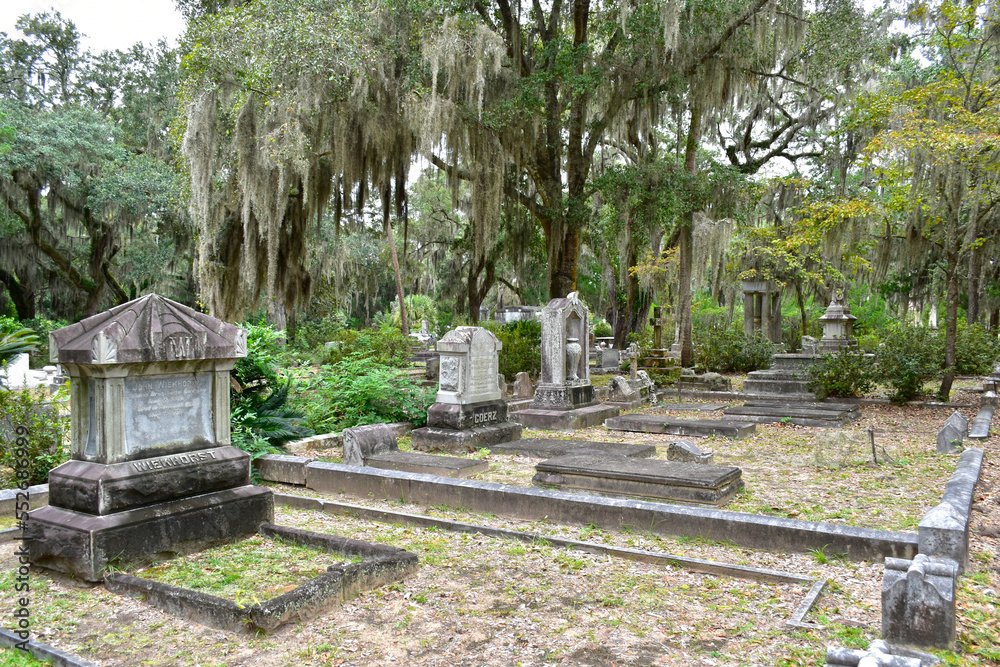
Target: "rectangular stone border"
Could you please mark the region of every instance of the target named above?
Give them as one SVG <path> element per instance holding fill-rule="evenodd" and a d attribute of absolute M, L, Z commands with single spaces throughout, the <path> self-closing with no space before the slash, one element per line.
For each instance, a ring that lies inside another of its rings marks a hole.
<path fill-rule="evenodd" d="M 305 465 L 307 487 L 321 492 L 353 497 L 403 501 L 428 506 L 441 505 L 529 520 L 545 520 L 570 525 L 593 524 L 603 529 L 619 530 L 625 527 L 667 535 L 732 541 L 742 546 L 769 551 L 779 550 L 804 553 L 814 549 L 827 549 L 834 553 L 845 553 L 850 560 L 880 561 L 885 557 L 912 558 L 917 554 L 918 534 L 873 529 L 634 500 L 609 498 L 422 474 L 354 467 L 322 462 L 310 462 Z"/>
<path fill-rule="evenodd" d="M 91 662 L 79 657 L 51 646 L 29 639 L 28 650 L 33 657 L 42 662 L 49 662 L 56 667 L 100 667 L 97 663 Z M 5 629 L 0 629 L 0 646 L 14 650 L 20 650 L 14 647 L 23 641 L 16 635 Z"/>
<path fill-rule="evenodd" d="M 291 494 L 275 494 L 276 502 L 295 509 L 313 510 L 335 515 L 344 515 L 389 524 L 439 528 L 455 532 L 479 534 L 495 538 L 529 543 L 544 542 L 557 547 L 582 551 L 588 553 L 660 565 L 666 564 L 702 573 L 781 584 L 813 585 L 785 626 L 794 629 L 823 629 L 822 625 L 803 621 L 804 617 L 809 613 L 828 582 L 826 579 L 818 580 L 795 573 L 745 566 L 635 549 L 608 545 L 466 523 L 439 518 L 385 510 Z"/>
<path fill-rule="evenodd" d="M 15 517 L 16 501 L 17 494 L 21 492 L 18 488 L 0 490 L 0 517 Z M 48 492 L 49 488 L 48 484 L 37 485 L 29 486 L 28 490 L 30 505 L 29 509 L 36 509 L 44 506 L 48 504 Z"/>
<path fill-rule="evenodd" d="M 191 590 L 117 572 L 105 575 L 104 584 L 109 591 L 134 597 L 143 597 L 155 606 L 171 614 L 208 626 L 233 632 L 269 632 L 291 621 L 307 621 L 333 608 L 360 593 L 382 585 L 400 580 L 417 568 L 418 560 L 415 554 L 393 547 L 271 524 L 263 524 L 259 532 L 266 537 L 278 537 L 300 545 L 314 547 L 333 554 L 363 558 L 361 562 L 331 565 L 326 573 L 307 581 L 285 594 L 248 607 L 241 607 L 232 601 Z"/>
<path fill-rule="evenodd" d="M 962 452 L 954 473 L 946 485 L 941 503 L 927 512 L 921 520 L 918 527 L 918 539 L 919 553 L 929 556 L 948 558 L 957 561 L 962 572 L 968 566 L 968 553 L 971 510 L 984 459 L 984 449 L 970 448 Z"/>

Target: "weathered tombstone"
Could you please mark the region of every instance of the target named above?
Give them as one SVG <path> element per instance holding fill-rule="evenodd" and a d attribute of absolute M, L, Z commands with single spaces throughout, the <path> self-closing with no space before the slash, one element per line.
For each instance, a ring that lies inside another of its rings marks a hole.
<path fill-rule="evenodd" d="M 421 327 L 419 332 L 421 335 L 428 336 L 430 335 L 429 324 L 426 319 L 421 319 Z"/>
<path fill-rule="evenodd" d="M 946 424 L 937 434 L 936 445 L 936 451 L 940 454 L 950 454 L 958 452 L 963 440 L 963 434 L 950 424 Z"/>
<path fill-rule="evenodd" d="M 522 426 L 507 420 L 507 404 L 499 388 L 498 355 L 502 345 L 495 335 L 483 328 L 462 326 L 450 331 L 437 342 L 437 349 L 440 354 L 439 387 L 435 402 L 428 410 L 427 426 L 413 431 L 411 435 L 413 447 L 420 450 L 469 451 L 520 438 Z"/>
<path fill-rule="evenodd" d="M 368 457 L 399 451 L 395 432 L 387 424 L 372 424 L 344 429 L 342 433 L 343 441 L 343 464 L 354 466 L 364 466 Z"/>
<path fill-rule="evenodd" d="M 708 465 L 712 464 L 714 456 L 712 452 L 704 452 L 693 443 L 687 440 L 680 440 L 668 443 L 667 455 L 667 459 L 671 461 L 688 462 Z"/>
<path fill-rule="evenodd" d="M 664 326 L 669 323 L 669 319 L 662 317 L 662 307 L 658 306 L 654 306 L 650 323 L 653 327 L 653 350 L 663 350 L 663 334 Z"/>
<path fill-rule="evenodd" d="M 527 399 L 532 397 L 533 393 L 533 387 L 529 373 L 523 371 L 516 374 L 514 384 L 513 395 L 514 399 Z"/>
<path fill-rule="evenodd" d="M 32 564 L 71 573 L 89 581 L 100 581 L 109 563 L 192 551 L 252 533 L 273 518 L 272 491 L 250 485 L 250 457 L 230 444 L 230 371 L 237 359 L 246 355 L 246 331 L 156 295 L 149 295 L 50 333 L 50 359 L 66 368 L 71 377 L 71 436 L 72 460 L 50 471 L 49 506 L 31 512 L 26 533 Z"/>
<path fill-rule="evenodd" d="M 541 376 L 530 408 L 516 413 L 514 418 L 530 427 L 563 430 L 588 427 L 601 423 L 606 417 L 618 414 L 618 408 L 595 405 L 594 390 L 589 378 L 588 347 L 585 343 L 589 332 L 589 313 L 574 291 L 566 297 L 553 299 L 541 312 L 542 335 L 541 348 Z"/>
<path fill-rule="evenodd" d="M 801 354 L 806 355 L 816 355 L 820 351 L 818 346 L 819 342 L 815 337 L 805 335 L 801 337 Z"/>
<path fill-rule="evenodd" d="M 425 362 L 425 379 L 433 381 L 437 381 L 439 376 L 440 360 L 439 356 L 431 356 Z"/>
<path fill-rule="evenodd" d="M 954 411 L 944 423 L 953 427 L 964 437 L 968 434 L 969 420 L 958 411 Z"/>
<path fill-rule="evenodd" d="M 950 648 L 954 643 L 956 635 L 955 599 L 956 580 L 959 572 L 959 564 L 950 559 L 930 557 L 920 553 L 912 561 L 886 557 L 882 589 L 882 634 L 884 639 L 890 642 L 929 647 Z"/>
<path fill-rule="evenodd" d="M 857 318 L 850 314 L 850 307 L 843 291 L 838 289 L 833 292 L 831 302 L 823 316 L 818 319 L 823 327 L 823 336 L 818 345 L 819 353 L 830 353 L 856 346 L 858 342 L 853 339 L 853 324 Z"/>

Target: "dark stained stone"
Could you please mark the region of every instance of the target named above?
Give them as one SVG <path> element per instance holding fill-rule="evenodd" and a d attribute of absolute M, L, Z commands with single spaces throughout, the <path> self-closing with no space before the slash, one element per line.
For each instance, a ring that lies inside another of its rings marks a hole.
<path fill-rule="evenodd" d="M 656 447 L 652 445 L 644 445 L 576 440 L 561 440 L 530 438 L 507 443 L 501 443 L 491 448 L 491 453 L 504 454 L 511 454 L 541 458 L 550 458 L 586 452 L 640 458 L 647 458 L 656 454 Z"/>
<path fill-rule="evenodd" d="M 718 506 L 727 503 L 742 487 L 741 470 L 735 467 L 649 460 L 594 454 L 576 454 L 550 459 L 537 464 L 533 483 L 542 486 L 553 486 L 563 490 L 579 490 L 608 495 L 650 498 L 660 500 Z"/>
<path fill-rule="evenodd" d="M 606 420 L 605 426 L 610 430 L 692 436 L 700 436 L 719 435 L 739 439 L 755 433 L 755 425 L 751 423 L 725 420 L 682 420 L 671 417 L 652 415 L 633 414 L 616 417 Z"/>

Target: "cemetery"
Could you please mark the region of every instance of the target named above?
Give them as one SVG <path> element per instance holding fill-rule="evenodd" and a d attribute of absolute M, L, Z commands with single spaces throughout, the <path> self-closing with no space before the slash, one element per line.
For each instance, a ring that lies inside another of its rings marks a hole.
<path fill-rule="evenodd" d="M 360 3 L 353 0 L 167 0 L 180 27 L 171 40 L 105 50 L 68 13 L 35 11 L 0 26 L 0 620 L 0 666 L 457 665 L 971 667 L 1000 664 L 1000 171 L 1000 17 L 994 2 L 789 3 L 772 0 L 601 2 Z"/>

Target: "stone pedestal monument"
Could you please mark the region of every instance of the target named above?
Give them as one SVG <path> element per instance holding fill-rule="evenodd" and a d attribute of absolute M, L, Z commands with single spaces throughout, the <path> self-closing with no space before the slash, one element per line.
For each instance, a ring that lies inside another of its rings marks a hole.
<path fill-rule="evenodd" d="M 425 451 L 436 450 L 454 452 L 472 451 L 521 438 L 522 425 L 507 421 L 507 404 L 499 388 L 498 355 L 503 345 L 493 334 L 484 328 L 463 326 L 450 331 L 437 342 L 437 350 L 440 354 L 439 385 L 435 403 L 428 409 L 427 426 L 411 431 L 412 447 Z"/>
<path fill-rule="evenodd" d="M 834 290 L 831 302 L 823 316 L 818 319 L 823 327 L 823 336 L 818 345 L 818 352 L 822 354 L 834 353 L 844 349 L 857 347 L 857 342 L 853 337 L 853 324 L 857 318 L 851 314 L 850 307 L 847 303 L 843 290 Z"/>
<path fill-rule="evenodd" d="M 661 371 L 675 366 L 680 354 L 664 347 L 664 327 L 671 321 L 664 316 L 662 307 L 655 305 L 652 309 L 652 316 L 649 321 L 653 328 L 653 347 L 648 352 L 647 356 L 642 359 L 642 369 L 648 371 Z"/>
<path fill-rule="evenodd" d="M 574 291 L 566 297 L 553 299 L 541 312 L 542 335 L 541 344 L 541 376 L 530 408 L 515 413 L 515 418 L 523 424 L 533 428 L 564 430 L 583 428 L 600 424 L 608 417 L 618 416 L 619 409 L 597 404 L 594 398 L 594 390 L 589 378 L 589 364 L 587 339 L 589 332 L 589 312 Z"/>
<path fill-rule="evenodd" d="M 769 340 L 774 343 L 781 343 L 781 294 L 772 281 L 765 281 L 742 281 L 742 287 L 744 306 L 744 332 L 748 336 L 760 331 Z"/>
<path fill-rule="evenodd" d="M 246 356 L 246 331 L 156 295 L 149 295 L 50 333 L 51 362 L 61 364 L 71 376 L 71 428 L 72 460 L 50 471 L 49 506 L 30 512 L 26 535 L 32 564 L 70 573 L 89 581 L 100 581 L 107 566 L 120 561 L 145 560 L 190 552 L 252 533 L 273 518 L 272 491 L 250 485 L 250 455 L 230 445 L 230 371 L 237 359 Z"/>

